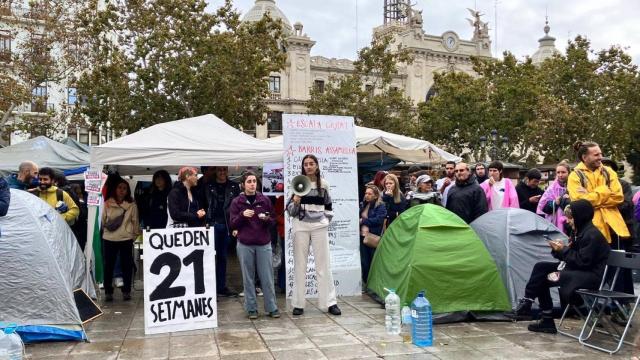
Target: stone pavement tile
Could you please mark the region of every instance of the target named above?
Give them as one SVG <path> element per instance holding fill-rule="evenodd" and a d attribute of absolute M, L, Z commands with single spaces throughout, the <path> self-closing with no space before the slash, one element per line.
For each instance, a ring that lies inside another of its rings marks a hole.
<path fill-rule="evenodd" d="M 169 333 L 171 337 L 187 336 L 200 335 L 208 335 L 213 336 L 214 332 L 214 329 L 200 329 L 198 330 L 183 331 L 173 332 Z"/>
<path fill-rule="evenodd" d="M 416 346 L 412 344 L 404 343 L 387 343 L 384 342 L 380 343 L 374 343 L 367 345 L 380 356 L 381 356 L 408 354 L 421 353 L 427 352 L 421 348 Z"/>
<path fill-rule="evenodd" d="M 518 359 L 519 360 L 533 360 L 544 359 L 538 352 L 516 345 L 508 347 L 499 349 L 485 349 L 481 351 L 490 355 L 495 359 L 506 360 Z"/>
<path fill-rule="evenodd" d="M 151 360 L 160 359 L 167 359 L 169 356 L 169 347 L 170 343 L 168 338 L 156 338 L 154 339 L 128 339 L 124 340 L 122 347 L 119 353 L 118 360 L 126 360 L 147 359 Z"/>
<path fill-rule="evenodd" d="M 83 355 L 87 357 L 93 357 L 91 355 L 98 354 L 106 356 L 113 354 L 117 357 L 119 351 L 122 345 L 123 341 L 119 340 L 119 341 L 98 342 L 90 343 L 78 343 L 71 351 L 69 355 Z"/>
<path fill-rule="evenodd" d="M 565 339 L 575 340 L 565 337 L 561 335 L 554 335 L 534 333 L 528 332 L 529 333 L 515 334 L 499 335 L 499 337 L 503 338 L 509 341 L 518 345 L 526 347 L 538 345 L 543 344 L 547 344 L 566 343 Z"/>
<path fill-rule="evenodd" d="M 89 359 L 94 360 L 116 360 L 119 354 L 115 353 L 96 353 L 89 356 L 85 354 L 79 354 L 81 355 L 76 354 L 72 354 L 66 357 L 67 360 L 84 360 Z"/>
<path fill-rule="evenodd" d="M 255 330 L 255 326 L 251 321 L 241 322 L 233 322 L 219 321 L 217 330 L 232 331 L 242 331 Z"/>
<path fill-rule="evenodd" d="M 328 325 L 320 326 L 304 327 L 300 327 L 301 331 L 306 335 L 310 337 L 315 336 L 327 336 L 331 335 L 338 336 L 349 334 L 349 332 L 342 327 L 336 324 L 326 324 Z"/>
<path fill-rule="evenodd" d="M 461 338 L 457 339 L 446 336 L 436 336 L 433 341 L 433 346 L 423 348 L 428 352 L 436 354 L 447 352 L 463 351 L 472 350 L 469 346 L 465 344 Z"/>
<path fill-rule="evenodd" d="M 385 342 L 385 343 L 402 342 L 402 337 L 399 335 L 387 335 L 384 329 L 363 329 L 353 332 L 353 333 L 358 339 L 366 344 Z"/>
<path fill-rule="evenodd" d="M 365 358 L 374 358 L 378 355 L 369 348 L 363 345 L 350 345 L 348 346 L 343 346 L 323 348 L 321 350 L 322 352 L 328 359 L 335 360 L 360 359 Z"/>
<path fill-rule="evenodd" d="M 30 344 L 25 347 L 26 354 L 30 356 L 33 359 L 47 358 L 50 357 L 65 356 L 69 354 L 72 350 L 78 343 L 74 342 L 52 342 L 50 343 Z"/>
<path fill-rule="evenodd" d="M 488 349 L 503 349 L 511 347 L 516 345 L 516 344 L 503 338 L 494 335 L 489 336 L 469 337 L 457 339 L 466 345 L 472 348 L 481 350 Z"/>
<path fill-rule="evenodd" d="M 487 322 L 477 326 L 485 331 L 490 332 L 496 335 L 516 334 L 521 333 L 525 333 L 529 332 L 526 326 L 522 326 L 522 325 L 518 323 L 508 322 Z"/>
<path fill-rule="evenodd" d="M 271 353 L 267 352 L 258 352 L 260 353 L 242 354 L 236 354 L 223 356 L 219 359 L 224 360 L 248 360 L 246 359 L 255 360 L 273 360 L 274 358 Z"/>
<path fill-rule="evenodd" d="M 36 356 L 31 355 L 27 353 L 24 358 L 24 359 L 29 360 L 37 360 L 41 359 L 52 360 L 64 360 L 68 359 L 68 355 L 55 355 L 42 357 Z"/>
<path fill-rule="evenodd" d="M 486 336 L 487 332 L 475 326 L 470 324 L 465 323 L 461 326 L 440 326 L 436 325 L 435 329 L 442 332 L 448 336 L 455 338 L 467 337 L 482 336 Z"/>
<path fill-rule="evenodd" d="M 352 335 L 344 333 L 342 334 L 331 335 L 319 336 L 313 336 L 309 338 L 317 347 L 321 348 L 337 346 L 353 345 L 357 344 L 359 345 L 363 343 Z"/>
<path fill-rule="evenodd" d="M 414 354 L 410 354 L 396 355 L 385 356 L 384 359 L 387 360 L 432 360 L 439 359 L 436 355 L 424 353 L 418 353 Z"/>
<path fill-rule="evenodd" d="M 339 316 L 334 318 L 333 320 L 337 323 L 341 325 L 356 324 L 364 324 L 375 325 L 378 323 L 371 318 L 365 315 L 352 315 L 348 316 L 342 315 L 344 316 Z"/>
<path fill-rule="evenodd" d="M 333 326 L 337 323 L 330 318 L 325 316 L 326 317 L 315 318 L 293 317 L 292 321 L 296 326 L 300 328 L 311 327 L 316 327 Z"/>
<path fill-rule="evenodd" d="M 167 338 L 166 341 L 170 341 L 167 339 L 171 336 L 170 335 L 169 333 L 153 334 L 148 334 L 150 335 L 145 334 L 144 329 L 142 328 L 138 328 L 134 329 L 129 329 L 125 337 L 125 339 L 141 339 L 162 338 Z"/>
<path fill-rule="evenodd" d="M 278 351 L 272 352 L 276 360 L 299 360 L 303 359 L 308 360 L 326 360 L 328 359 L 320 350 L 316 349 L 306 349 L 302 350 L 294 350 Z"/>
<path fill-rule="evenodd" d="M 303 335 L 298 337 L 289 339 L 277 340 L 265 340 L 267 346 L 270 351 L 292 350 L 307 349 L 312 349 L 316 346 L 305 336 Z"/>
<path fill-rule="evenodd" d="M 91 342 L 96 342 L 115 341 L 119 340 L 122 341 L 126 335 L 128 330 L 125 328 L 121 329 L 104 331 L 87 331 L 87 336 Z"/>
<path fill-rule="evenodd" d="M 266 352 L 268 351 L 263 341 L 255 329 L 252 331 L 216 331 L 215 337 L 221 356 Z"/>
<path fill-rule="evenodd" d="M 265 328 L 258 330 L 260 334 L 265 341 L 272 340 L 281 340 L 298 338 L 305 335 L 300 329 L 296 328 L 285 328 L 272 327 L 268 328 Z"/>
<path fill-rule="evenodd" d="M 180 336 L 170 338 L 169 355 L 170 359 L 177 359 L 193 357 L 213 357 L 218 358 L 219 356 L 218 349 L 213 334 L 206 335 Z"/>
<path fill-rule="evenodd" d="M 473 360 L 482 359 L 495 359 L 495 357 L 488 353 L 477 350 L 464 350 L 462 351 L 443 352 L 437 354 L 437 358 L 444 360 L 464 360 L 475 359 Z"/>

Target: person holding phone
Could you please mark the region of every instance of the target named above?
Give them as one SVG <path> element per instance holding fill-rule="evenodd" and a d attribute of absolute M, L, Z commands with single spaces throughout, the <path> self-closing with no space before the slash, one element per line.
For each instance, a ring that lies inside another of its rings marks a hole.
<path fill-rule="evenodd" d="M 237 253 L 241 268 L 243 280 L 245 307 L 249 319 L 258 319 L 256 295 L 255 277 L 256 271 L 263 287 L 265 312 L 272 318 L 279 318 L 280 314 L 276 303 L 273 276 L 270 228 L 275 222 L 271 215 L 273 211 L 271 201 L 264 195 L 257 192 L 258 184 L 256 174 L 248 170 L 242 177 L 242 188 L 243 192 L 232 201 L 230 209 L 230 225 L 237 239 Z"/>
<path fill-rule="evenodd" d="M 539 186 L 542 175 L 538 169 L 532 168 L 525 174 L 525 179 L 516 186 L 516 190 L 520 208 L 536 213 L 540 200 L 544 192 Z"/>
<path fill-rule="evenodd" d="M 580 305 L 582 301 L 574 291 L 578 289 L 597 289 L 602 278 L 610 250 L 605 237 L 593 224 L 594 208 L 587 200 L 579 200 L 570 203 L 565 210 L 566 222 L 573 230 L 568 245 L 561 240 L 546 238 L 553 255 L 558 261 L 552 262 L 539 262 L 534 265 L 531 275 L 525 289 L 524 298 L 520 299 L 517 307 L 505 315 L 516 320 L 530 320 L 533 301 L 537 298 L 542 315 L 541 319 L 538 323 L 527 326 L 529 331 L 555 334 L 557 330 L 553 318 L 553 304 L 550 292 L 550 288 L 559 286 L 560 298 L 564 304 Z"/>
<path fill-rule="evenodd" d="M 536 210 L 537 214 L 545 217 L 545 219 L 553 224 L 565 234 L 569 231 L 565 228 L 566 220 L 563 209 L 570 203 L 569 195 L 567 192 L 567 181 L 570 171 L 570 167 L 567 160 L 563 160 L 556 166 L 555 175 L 556 173 L 555 180 L 551 182 L 549 186 L 541 197 Z"/>

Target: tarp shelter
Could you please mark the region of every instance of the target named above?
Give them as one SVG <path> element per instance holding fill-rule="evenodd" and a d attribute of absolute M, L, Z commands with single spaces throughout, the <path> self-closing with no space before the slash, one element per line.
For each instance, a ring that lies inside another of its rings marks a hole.
<path fill-rule="evenodd" d="M 63 144 L 71 147 L 86 153 L 88 154 L 90 152 L 90 148 L 88 145 L 81 143 L 74 139 L 69 137 L 66 138 L 60 141 Z"/>
<path fill-rule="evenodd" d="M 11 199 L 8 214 L 0 219 L 0 271 L 2 278 L 0 282 L 0 298 L 2 302 L 0 309 L 0 320 L 5 323 L 14 323 L 18 325 L 18 332 L 25 342 L 43 341 L 80 340 L 86 339 L 81 320 L 74 299 L 73 290 L 81 288 L 90 296 L 96 297 L 93 282 L 87 280 L 84 256 L 70 228 L 59 214 L 49 205 L 37 197 L 27 192 L 11 189 Z"/>
<path fill-rule="evenodd" d="M 515 307 L 519 299 L 523 297 L 525 287 L 535 263 L 542 261 L 559 261 L 552 257 L 550 247 L 543 235 L 547 235 L 552 239 L 562 239 L 566 244 L 567 237 L 556 227 L 543 218 L 532 212 L 522 209 L 508 208 L 490 211 L 474 221 L 470 225 L 482 241 L 497 264 L 502 280 L 509 294 L 511 304 Z M 560 306 L 557 291 L 553 291 L 552 296 L 556 305 Z"/>
<path fill-rule="evenodd" d="M 156 169 L 167 169 L 173 174 L 178 167 L 187 165 L 196 166 L 216 165 L 221 166 L 246 166 L 283 161 L 283 150 L 281 145 L 266 143 L 236 129 L 214 115 L 209 114 L 202 116 L 158 124 L 131 134 L 91 148 L 91 165 L 115 165 L 121 175 L 127 174 L 138 175 L 151 173 Z"/>
<path fill-rule="evenodd" d="M 409 304 L 421 290 L 426 290 L 426 296 L 431 303 L 435 321 L 440 322 L 460 321 L 468 319 L 492 318 L 491 313 L 502 312 L 510 309 L 507 292 L 502 282 L 496 265 L 482 242 L 471 228 L 460 217 L 440 206 L 428 204 L 412 207 L 403 213 L 386 230 L 375 253 L 368 280 L 368 291 L 373 293 L 377 298 L 382 299 L 387 295 L 383 288 L 394 288 L 401 299 L 402 304 Z"/>
<path fill-rule="evenodd" d="M 461 161 L 460 157 L 447 152 L 431 143 L 427 141 L 391 133 L 376 129 L 356 126 L 356 139 L 359 158 L 366 156 L 369 161 L 373 161 L 377 154 L 380 161 L 385 160 L 384 155 L 402 161 L 417 163 L 442 163 L 448 161 Z M 279 136 L 264 140 L 266 142 L 282 146 L 283 142 L 283 137 Z"/>
<path fill-rule="evenodd" d="M 63 170 L 66 176 L 84 172 L 89 164 L 89 154 L 74 148 L 68 146 L 43 136 L 40 136 L 35 138 L 0 149 L 0 172 L 5 176 L 10 173 L 17 172 L 20 163 L 27 160 L 34 161 L 40 168 L 47 167 Z"/>

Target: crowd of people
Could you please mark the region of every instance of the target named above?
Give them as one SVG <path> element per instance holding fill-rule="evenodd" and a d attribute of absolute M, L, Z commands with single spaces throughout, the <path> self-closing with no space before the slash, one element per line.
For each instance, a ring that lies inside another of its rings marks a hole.
<path fill-rule="evenodd" d="M 406 177 L 382 171 L 375 174 L 372 181 L 364 185 L 364 194 L 359 216 L 362 281 L 366 284 L 377 244 L 387 228 L 409 208 L 423 204 L 445 207 L 469 224 L 486 212 L 504 208 L 520 208 L 541 215 L 571 237 L 568 245 L 554 240 L 548 243 L 557 262 L 539 263 L 533 269 L 524 297 L 510 314 L 517 319 L 530 316 L 532 303 L 537 299 L 543 314 L 542 321 L 529 327 L 532 331 L 555 332 L 548 288 L 561 285 L 561 299 L 566 303 L 580 302 L 573 293 L 576 288 L 598 286 L 609 250 L 632 250 L 636 244 L 632 226 L 634 216 L 640 221 L 640 206 L 632 198 L 630 185 L 617 177 L 615 162 L 606 163 L 598 144 L 578 141 L 575 146 L 578 164 L 572 169 L 568 161 L 557 163 L 554 179 L 543 190 L 540 185 L 544 177 L 539 169 L 530 169 L 517 184 L 505 175 L 504 164 L 499 161 L 471 166 L 463 162 L 446 162 L 442 177 L 436 180 L 433 172 L 411 166 Z M 215 232 L 217 294 L 222 297 L 239 295 L 227 287 L 227 256 L 234 238 L 243 280 L 244 307 L 250 319 L 258 318 L 257 295 L 264 294 L 264 313 L 275 318 L 280 316 L 275 297 L 275 283 L 284 290 L 284 260 L 274 280 L 272 254 L 280 247 L 283 254 L 284 218 L 287 214 L 292 220 L 294 276 L 293 316 L 303 315 L 305 306 L 306 267 L 311 246 L 314 254 L 318 285 L 318 306 L 333 315 L 341 315 L 331 270 L 328 229 L 333 213 L 329 183 L 321 176 L 318 159 L 313 155 L 305 155 L 301 163 L 302 172 L 310 181 L 310 192 L 304 196 L 268 197 L 262 194 L 258 176 L 254 172 L 246 171 L 238 184 L 229 178 L 227 166 L 201 167 L 201 177 L 195 167 L 183 167 L 178 174 L 178 181 L 174 183 L 166 170 L 155 172 L 148 188 L 134 197 L 128 182 L 116 176 L 107 181 L 102 224 L 106 301 L 113 301 L 113 276 L 118 263 L 123 276 L 122 300 L 131 300 L 133 257 L 133 244 L 143 228 L 165 228 L 169 226 L 211 226 Z M 33 162 L 21 163 L 18 173 L 0 182 L 0 217 L 8 204 L 8 187 L 32 192 L 52 206 L 70 226 L 81 224 L 74 231 L 83 247 L 86 240 L 86 200 L 79 184 L 68 185 L 63 176 L 49 168 L 40 168 Z M 622 273 L 621 289 L 632 293 L 633 285 L 630 273 Z M 550 273 L 558 273 L 559 280 L 553 280 Z"/>

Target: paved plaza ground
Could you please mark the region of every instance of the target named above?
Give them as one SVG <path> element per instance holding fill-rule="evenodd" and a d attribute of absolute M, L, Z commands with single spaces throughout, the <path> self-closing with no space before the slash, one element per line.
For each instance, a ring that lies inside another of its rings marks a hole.
<path fill-rule="evenodd" d="M 260 318 L 251 322 L 243 311 L 242 298 L 221 298 L 218 303 L 219 328 L 214 329 L 153 335 L 144 335 L 143 284 L 139 272 L 136 277 L 133 301 L 123 302 L 118 289 L 115 294 L 115 302 L 109 303 L 99 302 L 105 314 L 85 326 L 91 342 L 82 343 L 68 342 L 27 345 L 27 359 L 61 360 L 66 359 L 89 359 L 93 360 L 178 359 L 198 360 L 211 359 L 234 360 L 291 359 L 295 360 L 318 359 L 573 359 L 630 359 L 640 355 L 640 350 L 625 345 L 619 353 L 612 356 L 579 345 L 576 340 L 564 336 L 531 333 L 527 329 L 528 322 L 479 322 L 436 325 L 434 346 L 425 348 L 403 343 L 400 336 L 386 336 L 384 325 L 384 309 L 368 296 L 344 297 L 337 299 L 344 315 L 335 317 L 318 310 L 313 301 L 308 301 L 303 317 L 293 317 L 283 295 L 278 295 L 278 304 L 283 316 L 277 320 L 264 316 L 261 296 L 259 300 Z M 232 255 L 229 260 L 229 284 L 232 289 L 241 289 L 241 279 L 237 258 Z M 640 321 L 636 321 L 628 338 L 633 340 L 640 334 Z M 577 331 L 578 321 L 569 321 L 565 330 Z M 637 283 L 635 291 L 640 291 Z"/>

